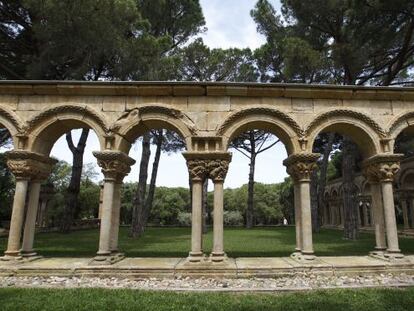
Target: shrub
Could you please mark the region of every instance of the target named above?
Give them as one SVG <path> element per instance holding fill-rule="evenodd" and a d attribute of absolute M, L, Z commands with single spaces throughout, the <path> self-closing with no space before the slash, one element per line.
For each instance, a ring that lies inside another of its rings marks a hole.
<path fill-rule="evenodd" d="M 243 225 L 244 220 L 241 212 L 237 211 L 225 211 L 223 217 L 224 215 L 224 223 L 225 225 L 236 226 Z"/>
<path fill-rule="evenodd" d="M 177 220 L 179 225 L 182 226 L 191 226 L 191 222 L 192 220 L 191 218 L 192 214 L 187 212 L 179 212 L 178 215 Z"/>

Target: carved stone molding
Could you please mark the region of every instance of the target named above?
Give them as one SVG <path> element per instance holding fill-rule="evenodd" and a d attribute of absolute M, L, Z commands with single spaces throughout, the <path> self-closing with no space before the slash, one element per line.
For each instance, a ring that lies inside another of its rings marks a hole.
<path fill-rule="evenodd" d="M 187 161 L 187 165 L 189 170 L 190 179 L 194 181 L 202 181 L 206 178 L 211 178 L 215 182 L 224 182 L 228 170 L 229 164 L 231 160 L 231 154 L 229 153 L 216 152 L 204 153 L 196 153 L 198 152 L 190 153 L 187 152 L 183 154 Z"/>
<path fill-rule="evenodd" d="M 129 173 L 133 164 L 135 164 L 135 160 L 130 157 L 123 152 L 115 151 L 94 151 L 93 155 L 97 158 L 98 164 L 101 168 L 104 175 L 105 179 L 114 181 L 118 183 L 122 182 L 123 178 Z"/>
<path fill-rule="evenodd" d="M 305 132 L 307 136 L 318 126 L 326 120 L 336 116 L 343 117 L 345 116 L 360 120 L 370 126 L 379 136 L 384 137 L 387 135 L 383 128 L 376 122 L 368 116 L 362 113 L 356 111 L 344 109 L 336 109 L 322 114 L 313 120 L 307 128 Z"/>
<path fill-rule="evenodd" d="M 396 176 L 400 169 L 400 161 L 404 156 L 401 154 L 389 154 L 384 155 L 377 155 L 372 157 L 368 159 L 363 162 L 363 170 L 364 174 L 370 182 L 392 182 Z"/>
<path fill-rule="evenodd" d="M 190 118 L 179 110 L 163 106 L 152 106 L 145 106 L 125 111 L 118 119 L 110 128 L 110 132 L 118 133 L 123 128 L 131 124 L 138 124 L 141 120 L 143 115 L 150 113 L 161 114 L 173 119 L 180 120 L 188 129 L 192 135 L 196 136 L 197 134 L 194 123 Z"/>
<path fill-rule="evenodd" d="M 57 114 L 62 113 L 77 113 L 89 117 L 96 123 L 101 127 L 104 132 L 108 131 L 106 124 L 103 117 L 99 115 L 96 111 L 86 106 L 74 105 L 60 105 L 42 112 L 34 117 L 28 121 L 27 126 L 27 132 L 29 132 L 43 122 L 49 118 Z"/>
<path fill-rule="evenodd" d="M 23 131 L 23 127 L 22 123 L 18 117 L 13 114 L 15 113 L 13 113 L 7 109 L 0 106 L 0 116 L 4 117 L 7 120 L 15 127 L 18 133 L 20 133 Z"/>
<path fill-rule="evenodd" d="M 302 181 L 309 181 L 312 173 L 317 167 L 317 161 L 321 155 L 317 153 L 300 153 L 298 154 L 294 154 L 288 157 L 283 163 L 287 168 L 287 172 L 292 178 L 295 182 Z"/>
<path fill-rule="evenodd" d="M 288 115 L 278 110 L 270 108 L 262 107 L 255 107 L 241 110 L 234 113 L 227 118 L 221 126 L 217 129 L 217 135 L 223 135 L 226 130 L 234 123 L 238 120 L 246 117 L 250 115 L 261 114 L 271 116 L 281 120 L 290 126 L 299 137 L 303 136 L 303 132 L 302 128 L 298 125 L 296 121 Z"/>
<path fill-rule="evenodd" d="M 26 151 L 16 150 L 14 151 L 9 151 L 5 153 L 7 160 L 7 164 L 10 170 L 15 176 L 17 178 L 22 178 L 41 181 L 46 179 L 49 175 L 53 167 L 57 162 L 57 160 L 43 155 Z"/>

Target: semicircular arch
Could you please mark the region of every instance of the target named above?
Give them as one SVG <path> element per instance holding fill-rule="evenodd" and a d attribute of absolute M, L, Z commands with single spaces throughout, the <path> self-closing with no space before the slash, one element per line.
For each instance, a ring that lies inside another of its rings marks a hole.
<path fill-rule="evenodd" d="M 254 129 L 258 129 L 267 131 L 278 137 L 285 145 L 288 155 L 300 152 L 300 147 L 298 142 L 303 133 L 302 129 L 293 118 L 278 110 L 270 108 L 256 107 L 240 110 L 234 113 L 227 118 L 218 129 L 216 134 L 223 137 L 223 143 L 226 149 L 227 149 L 232 140 L 244 132 Z"/>
<path fill-rule="evenodd" d="M 42 112 L 28 121 L 28 126 L 26 131 L 29 137 L 28 150 L 46 155 L 48 155 L 59 137 L 73 129 L 86 128 L 92 129 L 98 137 L 101 148 L 101 150 L 105 150 L 105 137 L 109 131 L 105 118 L 97 112 L 90 108 L 85 106 L 67 105 L 52 108 Z"/>
<path fill-rule="evenodd" d="M 150 130 L 157 129 L 168 129 L 173 131 L 180 135 L 185 142 L 187 151 L 191 151 L 191 136 L 197 136 L 194 123 L 189 117 L 179 110 L 164 106 L 152 106 L 145 106 L 133 109 L 126 112 L 115 122 L 111 128 L 111 131 L 117 134 L 118 138 L 115 144 L 116 149 L 128 154 L 132 144 L 134 143 L 137 138 L 143 135 Z"/>
<path fill-rule="evenodd" d="M 349 110 L 334 110 L 325 113 L 319 116 L 310 123 L 306 130 L 306 134 L 309 143 L 307 147 L 311 149 L 318 134 L 325 132 L 333 132 L 351 137 L 358 146 L 364 157 L 367 158 L 381 152 L 381 148 L 380 139 L 386 137 L 386 132 L 381 127 L 381 126 L 369 117 L 361 113 Z"/>

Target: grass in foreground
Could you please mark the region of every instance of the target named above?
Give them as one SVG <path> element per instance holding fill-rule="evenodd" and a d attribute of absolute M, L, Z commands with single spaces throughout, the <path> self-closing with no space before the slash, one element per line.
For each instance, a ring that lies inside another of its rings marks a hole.
<path fill-rule="evenodd" d="M 250 230 L 242 228 L 225 228 L 224 238 L 225 250 L 230 257 L 270 257 L 289 256 L 295 247 L 295 227 L 269 227 L 267 228 L 255 228 Z M 122 227 L 120 231 L 120 247 L 129 257 L 186 257 L 190 248 L 191 228 L 148 228 L 142 238 L 136 239 L 128 237 L 128 228 Z M 98 247 L 99 231 L 97 229 L 73 232 L 69 234 L 51 233 L 40 233 L 35 236 L 35 247 L 41 255 L 55 257 L 90 257 L 94 256 Z M 314 246 L 317 256 L 332 256 L 365 255 L 374 249 L 375 238 L 373 233 L 361 233 L 358 241 L 347 241 L 342 239 L 342 231 L 325 229 L 314 235 Z M 414 239 L 406 238 L 400 238 L 400 247 L 404 254 L 414 254 Z M 212 230 L 206 233 L 204 249 L 206 253 L 210 252 L 212 247 Z M 0 238 L 0 252 L 5 251 L 7 238 Z"/>
<path fill-rule="evenodd" d="M 277 294 L 242 294 L 220 293 L 189 293 L 151 292 L 128 290 L 89 289 L 19 289 L 9 288 L 0 290 L 0 310 L 12 310 L 112 310 L 224 310 L 228 311 L 235 310 L 313 310 L 317 311 L 328 310 L 364 311 L 368 310 L 379 311 L 391 310 L 396 311 L 413 310 L 414 302 L 414 288 L 402 289 L 370 289 L 348 290 L 333 290 Z"/>

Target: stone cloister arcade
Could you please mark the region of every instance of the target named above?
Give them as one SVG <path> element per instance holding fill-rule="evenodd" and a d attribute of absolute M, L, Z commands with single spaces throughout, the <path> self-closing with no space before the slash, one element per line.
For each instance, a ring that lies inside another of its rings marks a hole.
<path fill-rule="evenodd" d="M 310 176 L 320 155 L 312 152 L 313 142 L 319 133 L 330 131 L 348 135 L 357 143 L 363 155 L 363 173 L 369 183 L 372 196 L 372 217 L 375 228 L 376 254 L 385 258 L 401 258 L 394 205 L 393 181 L 399 170 L 401 155 L 393 153 L 396 136 L 414 124 L 414 88 L 387 88 L 233 83 L 210 83 L 91 82 L 0 81 L 0 125 L 8 129 L 13 136 L 14 150 L 7 152 L 8 166 L 17 179 L 7 249 L 2 260 L 36 256 L 33 246 L 40 185 L 47 177 L 56 161 L 49 154 L 56 140 L 69 130 L 77 128 L 90 128 L 97 134 L 101 149 L 94 152 L 104 177 L 103 200 L 98 251 L 93 263 L 109 264 L 119 257 L 118 240 L 121 183 L 135 161 L 127 155 L 133 141 L 150 129 L 165 128 L 174 130 L 186 140 L 186 150 L 184 154 L 192 184 L 192 233 L 188 261 L 196 263 L 205 260 L 202 237 L 202 183 L 206 177 L 214 182 L 213 250 L 208 258 L 215 263 L 226 259 L 223 237 L 223 185 L 231 158 L 228 148 L 229 142 L 239 134 L 249 129 L 264 129 L 276 135 L 286 146 L 288 158 L 283 162 L 294 182 L 294 193 L 296 233 L 296 248 L 293 254 L 298 260 L 311 261 L 315 258 L 312 237 L 310 198 Z"/>

